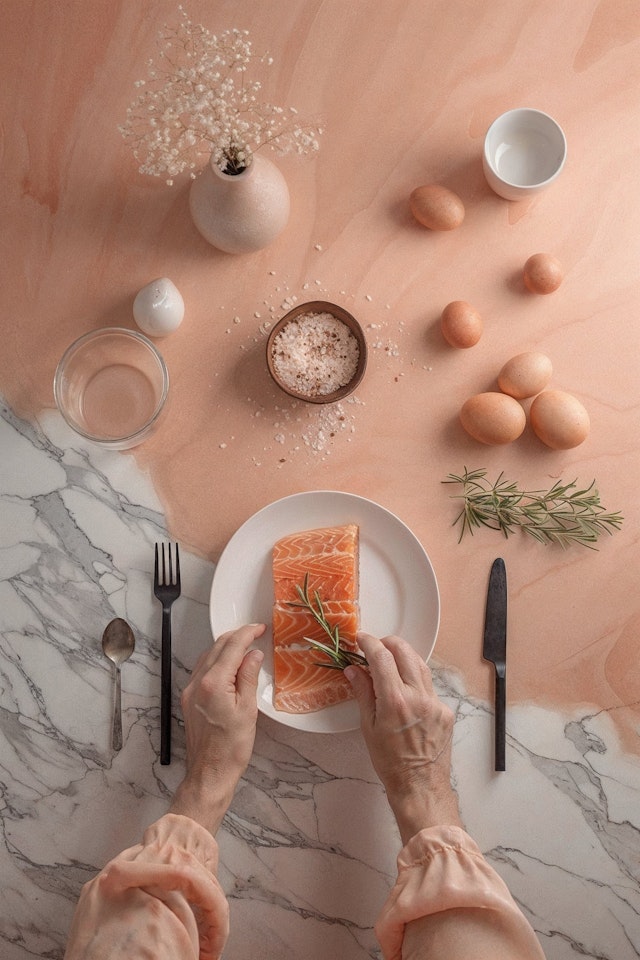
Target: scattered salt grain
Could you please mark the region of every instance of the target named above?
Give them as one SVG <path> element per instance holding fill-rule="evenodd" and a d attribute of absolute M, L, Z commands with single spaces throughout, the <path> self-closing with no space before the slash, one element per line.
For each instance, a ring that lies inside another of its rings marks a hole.
<path fill-rule="evenodd" d="M 383 350 L 389 357 L 400 357 L 400 352 L 398 346 L 393 341 L 389 340 L 385 341 L 381 340 L 376 340 L 372 345 L 374 349 Z"/>
<path fill-rule="evenodd" d="M 274 370 L 284 386 L 306 396 L 322 396 L 332 393 L 348 383 L 355 373 L 359 358 L 359 348 L 357 340 L 347 325 L 333 315 L 326 313 L 303 313 L 289 321 L 275 337 L 272 346 L 272 355 Z"/>
<path fill-rule="evenodd" d="M 347 407 L 352 408 L 362 404 L 355 396 L 351 396 L 346 401 L 321 407 L 310 416 L 308 427 L 302 433 L 302 438 L 306 447 L 314 456 L 321 455 L 323 459 L 330 454 L 332 445 L 337 435 L 344 432 L 355 433 L 355 424 L 352 416 Z"/>

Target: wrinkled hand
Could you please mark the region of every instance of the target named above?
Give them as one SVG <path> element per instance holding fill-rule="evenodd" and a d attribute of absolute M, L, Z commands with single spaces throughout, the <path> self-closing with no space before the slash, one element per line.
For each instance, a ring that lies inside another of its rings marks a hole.
<path fill-rule="evenodd" d="M 185 722 L 187 758 L 185 779 L 178 789 L 170 811 L 190 816 L 215 833 L 233 796 L 236 787 L 250 760 L 255 738 L 257 714 L 257 682 L 263 655 L 261 651 L 248 649 L 265 630 L 265 624 L 250 624 L 224 634 L 198 660 L 189 683 L 182 693 L 181 700 Z"/>
<path fill-rule="evenodd" d="M 368 670 L 358 667 L 349 667 L 344 671 L 352 685 L 360 710 L 362 731 L 374 767 L 385 789 L 404 843 L 421 828 L 442 824 L 460 824 L 457 799 L 451 785 L 451 745 L 454 720 L 453 713 L 434 693 L 430 669 L 419 655 L 402 639 L 392 636 L 377 639 L 367 634 L 359 634 L 359 645 L 369 664 Z"/>

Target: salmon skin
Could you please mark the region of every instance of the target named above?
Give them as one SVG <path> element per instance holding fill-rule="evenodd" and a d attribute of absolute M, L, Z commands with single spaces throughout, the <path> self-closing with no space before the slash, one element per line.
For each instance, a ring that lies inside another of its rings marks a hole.
<path fill-rule="evenodd" d="M 357 633 L 359 626 L 358 590 L 359 528 L 354 524 L 296 532 L 281 539 L 273 546 L 274 605 L 273 610 L 274 686 L 274 707 L 290 714 L 311 712 L 353 698 L 351 687 L 341 670 L 319 665 L 330 662 L 327 656 L 306 642 L 307 638 L 330 644 L 330 638 L 308 609 L 294 605 L 300 602 L 297 586 L 302 586 L 307 576 L 309 596 L 319 595 L 327 621 L 333 627 L 338 626 L 342 647 L 357 652 Z"/>

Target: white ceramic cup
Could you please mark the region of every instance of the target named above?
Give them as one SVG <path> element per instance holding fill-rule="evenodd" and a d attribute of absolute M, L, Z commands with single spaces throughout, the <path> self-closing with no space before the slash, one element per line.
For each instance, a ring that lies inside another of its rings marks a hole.
<path fill-rule="evenodd" d="M 560 174 L 566 159 L 566 140 L 563 130 L 553 118 L 538 110 L 530 108 L 517 108 L 500 115 L 490 126 L 484 139 L 483 162 L 484 173 L 490 187 L 500 196 L 509 200 L 519 200 L 538 193 L 550 185 Z"/>

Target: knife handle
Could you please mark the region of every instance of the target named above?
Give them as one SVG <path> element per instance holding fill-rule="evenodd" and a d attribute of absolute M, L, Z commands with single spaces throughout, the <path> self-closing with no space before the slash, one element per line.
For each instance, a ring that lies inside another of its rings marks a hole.
<path fill-rule="evenodd" d="M 506 675 L 497 671 L 495 682 L 495 715 L 494 719 L 495 731 L 495 771 L 505 771 L 506 767 L 505 758 L 506 724 Z"/>

